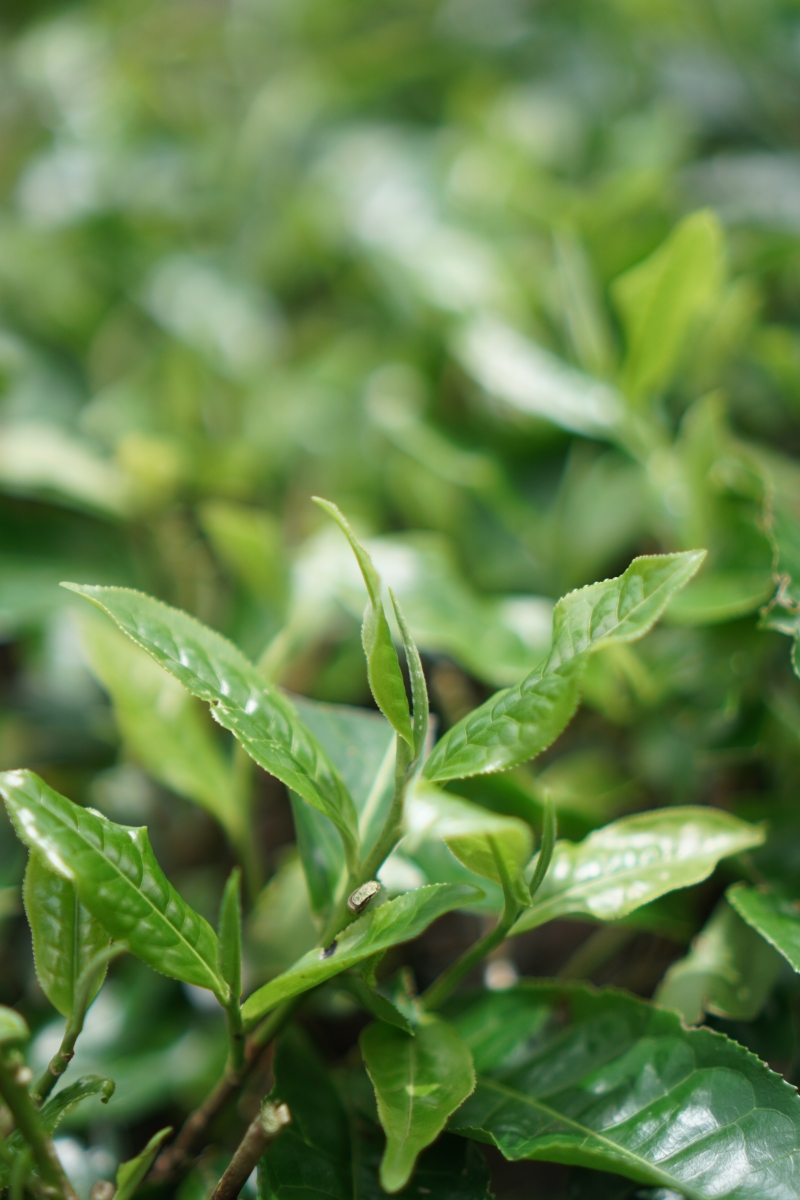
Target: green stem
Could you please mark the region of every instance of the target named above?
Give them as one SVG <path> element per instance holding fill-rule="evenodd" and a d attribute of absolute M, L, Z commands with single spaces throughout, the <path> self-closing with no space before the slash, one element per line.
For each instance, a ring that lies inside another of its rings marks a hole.
<path fill-rule="evenodd" d="M 238 1076 L 245 1064 L 245 1036 L 240 1003 L 238 999 L 233 997 L 230 1004 L 226 1006 L 226 1015 L 228 1028 L 229 1046 L 229 1053 L 225 1073 L 235 1077 Z"/>
<path fill-rule="evenodd" d="M 28 1090 L 25 1077 L 30 1075 L 20 1059 L 15 1063 L 8 1055 L 0 1055 L 0 1093 L 13 1116 L 18 1130 L 29 1147 L 37 1172 L 52 1196 L 65 1200 L 77 1200 L 76 1194 L 66 1176 L 50 1139 L 46 1134 L 41 1123 L 41 1119 L 33 1098 Z"/>
<path fill-rule="evenodd" d="M 110 961 L 127 951 L 125 944 L 115 944 L 95 955 L 79 977 L 76 985 L 73 1012 L 68 1020 L 63 1038 L 59 1049 L 34 1087 L 31 1094 L 34 1101 L 39 1104 L 49 1095 L 58 1080 L 67 1069 L 74 1055 L 74 1050 L 77 1039 L 82 1031 L 92 992 L 97 981 L 98 973 L 106 968 Z"/>
<path fill-rule="evenodd" d="M 510 906 L 507 898 L 504 911 L 496 926 L 470 947 L 440 975 L 421 997 L 425 1008 L 429 1010 L 439 1008 L 461 981 L 483 959 L 505 939 L 523 908 L 515 900 Z"/>
<path fill-rule="evenodd" d="M 508 872 L 503 856 L 493 838 L 488 837 L 504 891 L 504 910 L 496 926 L 463 953 L 427 990 L 422 997 L 423 1004 L 428 1010 L 439 1007 L 466 975 L 484 958 L 503 942 L 524 907 L 514 893 L 514 884 Z"/>

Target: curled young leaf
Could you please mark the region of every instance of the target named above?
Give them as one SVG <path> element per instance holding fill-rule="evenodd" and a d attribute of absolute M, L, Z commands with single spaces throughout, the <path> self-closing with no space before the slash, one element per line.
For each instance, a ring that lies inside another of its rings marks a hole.
<path fill-rule="evenodd" d="M 368 603 L 363 617 L 362 637 L 370 686 L 377 705 L 398 734 L 413 748 L 415 741 L 404 680 L 381 597 L 382 581 L 368 553 L 358 541 L 345 517 L 333 503 L 315 496 L 314 501 L 334 519 L 347 538 L 355 555 L 368 592 Z"/>

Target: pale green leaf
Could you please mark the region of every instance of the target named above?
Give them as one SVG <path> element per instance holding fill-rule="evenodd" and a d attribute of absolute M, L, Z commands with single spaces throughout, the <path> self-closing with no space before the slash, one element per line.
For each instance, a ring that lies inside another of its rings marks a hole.
<path fill-rule="evenodd" d="M 453 1131 L 496 1145 L 508 1160 L 542 1159 L 618 1173 L 642 1184 L 673 1191 L 689 1200 L 786 1200 L 796 1194 L 800 1168 L 800 1098 L 795 1090 L 740 1045 L 709 1029 L 684 1029 L 678 1015 L 612 989 L 599 991 L 582 985 L 531 984 L 484 996 L 460 1014 L 454 1022 L 473 1053 L 478 1074 L 477 1089 L 450 1121 Z"/>
<path fill-rule="evenodd" d="M 116 1175 L 116 1181 L 117 1189 L 113 1200 L 131 1200 L 140 1184 L 144 1181 L 163 1143 L 172 1131 L 172 1127 L 166 1127 L 153 1135 L 139 1155 L 119 1165 Z"/>
<path fill-rule="evenodd" d="M 0 774 L 0 790 L 18 837 L 32 849 L 42 854 L 52 869 L 73 884 L 82 903 L 115 941 L 124 942 L 132 953 L 157 970 L 176 979 L 210 989 L 223 1000 L 229 989 L 218 973 L 218 945 L 216 935 L 204 918 L 194 911 L 167 880 L 153 855 L 146 829 L 120 826 L 92 811 L 81 807 L 55 792 L 32 772 L 18 771 Z"/>
<path fill-rule="evenodd" d="M 265 510 L 220 499 L 206 501 L 199 506 L 198 512 L 201 524 L 218 558 L 254 595 L 275 605 L 282 606 L 287 593 L 287 564 L 280 525 L 276 518 Z"/>
<path fill-rule="evenodd" d="M 253 664 L 231 642 L 183 612 L 134 590 L 65 584 L 111 616 L 121 629 L 192 693 L 212 705 L 212 714 L 221 725 L 233 732 L 254 760 L 334 821 L 350 844 L 354 844 L 356 819 L 352 801 L 343 782 L 286 697 L 265 682 Z"/>
<path fill-rule="evenodd" d="M 95 955 L 109 946 L 110 938 L 104 927 L 80 902 L 74 884 L 52 869 L 44 855 L 31 848 L 24 880 L 23 897 L 26 914 L 31 930 L 36 974 L 43 991 L 55 1008 L 66 1018 L 73 1014 L 77 980 Z M 103 982 L 105 971 L 98 971 L 97 978 L 89 997 L 89 1002 L 94 999 Z"/>
<path fill-rule="evenodd" d="M 362 1054 L 376 1093 L 379 1117 L 388 1140 L 380 1168 L 380 1184 L 389 1194 L 400 1190 L 408 1181 L 420 1152 L 440 1134 L 448 1118 L 472 1092 L 475 1086 L 475 1075 L 470 1051 L 451 1025 L 441 1019 L 428 1016 L 416 1029 L 414 1037 L 384 1022 L 376 1022 L 363 1031 L 360 1040 Z"/>
<path fill-rule="evenodd" d="M 6 1006 L 0 1005 L 0 1045 L 14 1042 L 25 1041 L 31 1036 L 28 1027 L 23 1017 L 14 1010 Z"/>
<path fill-rule="evenodd" d="M 557 842 L 550 867 L 531 907 L 520 918 L 512 931 L 516 934 L 566 915 L 579 915 L 601 920 L 617 920 L 668 892 L 700 882 L 710 874 L 720 860 L 763 843 L 765 831 L 717 808 L 688 806 L 661 809 L 625 817 L 589 834 L 581 843 Z"/>
<path fill-rule="evenodd" d="M 771 946 L 742 920 L 726 901 L 722 899 L 702 930 L 693 941 L 688 955 L 670 967 L 654 995 L 654 1003 L 678 1012 L 688 1025 L 701 1022 L 704 1012 L 733 1019 L 751 1020 L 762 1010 L 781 968 L 781 958 Z"/>
<path fill-rule="evenodd" d="M 724 268 L 723 233 L 717 217 L 708 209 L 687 216 L 652 255 L 617 278 L 612 285 L 612 296 L 622 317 L 627 337 L 627 353 L 620 377 L 623 389 L 634 401 L 657 391 L 669 383 L 698 318 L 707 313 L 722 284 Z"/>
<path fill-rule="evenodd" d="M 219 943 L 219 974 L 227 985 L 234 1000 L 238 1001 L 242 993 L 242 920 L 241 897 L 241 872 L 239 868 L 234 868 L 227 881 L 222 896 L 220 907 L 218 939 Z"/>
<path fill-rule="evenodd" d="M 178 794 L 199 804 L 218 820 L 234 843 L 240 841 L 246 830 L 247 813 L 238 796 L 233 772 L 214 736 L 214 730 L 202 708 L 180 683 L 157 664 L 151 657 L 109 623 L 87 613 L 81 621 L 81 640 L 93 671 L 111 698 L 120 733 L 130 754 L 158 781 Z"/>
<path fill-rule="evenodd" d="M 530 858 L 533 846 L 531 829 L 525 822 L 481 807 L 423 782 L 414 789 L 406 804 L 406 822 L 408 831 L 404 845 L 411 854 L 422 840 L 434 837 L 442 839 L 458 860 L 477 875 L 492 880 L 502 886 L 507 879 L 514 882 Z M 530 899 L 524 879 L 517 884 L 520 903 L 528 903 Z"/>
<path fill-rule="evenodd" d="M 243 1005 L 243 1015 L 246 1023 L 254 1022 L 282 1001 L 302 993 L 364 960 L 393 946 L 416 938 L 437 918 L 478 898 L 480 894 L 477 889 L 465 884 L 439 884 L 421 888 L 403 895 L 371 911 L 348 926 L 331 948 L 310 950 L 287 971 L 251 995 Z"/>
<path fill-rule="evenodd" d="M 535 756 L 552 743 L 572 717 L 579 701 L 580 677 L 589 655 L 610 644 L 630 642 L 645 635 L 659 618 L 672 596 L 694 576 L 706 554 L 702 550 L 672 554 L 636 558 L 620 577 L 580 588 L 559 600 L 554 611 L 552 648 L 543 665 L 517 686 L 499 692 L 451 728 L 438 743 L 425 764 L 423 775 L 434 783 L 507 769 Z"/>
<path fill-rule="evenodd" d="M 314 501 L 335 520 L 347 538 L 356 557 L 368 594 L 368 603 L 363 617 L 362 636 L 370 687 L 378 707 L 398 734 L 413 748 L 414 742 L 408 701 L 401 669 L 382 601 L 382 581 L 368 553 L 359 542 L 346 519 L 337 507 L 327 500 L 315 496 Z"/>
<path fill-rule="evenodd" d="M 41 1120 L 46 1132 L 51 1134 L 66 1116 L 84 1100 L 99 1096 L 103 1104 L 108 1103 L 116 1088 L 113 1080 L 96 1075 L 87 1075 L 62 1088 L 44 1104 L 41 1110 Z"/>
<path fill-rule="evenodd" d="M 800 904 L 776 888 L 752 887 L 745 884 L 738 884 L 728 889 L 727 899 L 742 919 L 772 945 L 791 965 L 795 971 L 800 972 Z"/>

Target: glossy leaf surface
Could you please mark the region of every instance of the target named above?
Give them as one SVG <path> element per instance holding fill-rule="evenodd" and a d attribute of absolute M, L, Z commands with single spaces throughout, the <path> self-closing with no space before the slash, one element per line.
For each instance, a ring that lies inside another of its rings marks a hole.
<path fill-rule="evenodd" d="M 505 878 L 513 882 L 530 859 L 533 839 L 530 827 L 521 820 L 490 811 L 430 785 L 423 784 L 415 788 L 407 803 L 407 832 L 405 844 L 411 853 L 423 838 L 440 837 L 459 861 L 476 874 L 503 885 Z M 521 903 L 529 903 L 525 882 L 516 885 Z"/>
<path fill-rule="evenodd" d="M 44 855 L 50 866 L 75 886 L 80 901 L 116 941 L 125 942 L 132 952 L 155 969 L 174 978 L 209 989 L 222 998 L 228 990 L 217 969 L 218 944 L 214 930 L 181 897 L 160 870 L 144 828 L 135 829 L 117 825 L 98 814 L 77 805 L 55 792 L 32 772 L 20 771 L 0 775 L 0 789 L 18 836 L 32 849 Z"/>
<path fill-rule="evenodd" d="M 368 553 L 357 539 L 347 520 L 337 507 L 328 501 L 316 497 L 314 501 L 335 520 L 348 540 L 357 560 L 368 594 L 368 602 L 362 625 L 362 637 L 370 686 L 377 705 L 397 733 L 413 748 L 414 742 L 409 705 L 402 673 L 382 600 L 382 581 Z"/>
<path fill-rule="evenodd" d="M 724 899 L 717 906 L 708 922 L 693 941 L 688 955 L 671 966 L 654 995 L 654 1003 L 678 1012 L 688 1025 L 701 1022 L 704 1012 L 733 1019 L 751 1020 L 762 1010 L 781 968 L 781 958 L 771 946 L 742 920 Z"/>
<path fill-rule="evenodd" d="M 579 702 L 580 677 L 588 655 L 609 644 L 634 640 L 645 635 L 661 615 L 671 597 L 693 577 L 704 558 L 704 550 L 636 558 L 621 576 L 574 591 L 560 600 L 554 610 L 552 648 L 543 665 L 515 687 L 499 692 L 449 730 L 435 747 L 425 765 L 424 774 L 432 783 L 507 769 L 530 759 L 550 745 L 569 722 Z"/>
<path fill-rule="evenodd" d="M 55 1008 L 66 1018 L 73 1013 L 76 986 L 80 976 L 95 955 L 110 945 L 110 939 L 106 930 L 79 901 L 76 888 L 72 882 L 50 868 L 46 858 L 33 848 L 29 856 L 23 887 L 25 909 L 32 936 L 36 974 L 43 991 Z M 94 999 L 102 984 L 105 971 L 100 971 L 89 999 Z"/>
<path fill-rule="evenodd" d="M 469 1049 L 453 1028 L 441 1019 L 429 1017 L 419 1024 L 413 1036 L 382 1022 L 375 1022 L 362 1033 L 360 1042 L 363 1058 L 375 1090 L 381 1124 L 386 1133 L 387 1143 L 380 1169 L 381 1186 L 388 1192 L 397 1192 L 408 1182 L 419 1153 L 440 1134 L 448 1118 L 475 1088 L 475 1074 Z"/>
<path fill-rule="evenodd" d="M 338 1090 L 324 1064 L 306 1038 L 295 1028 L 279 1041 L 274 1060 L 275 1089 L 272 1096 L 289 1104 L 293 1119 L 270 1146 L 259 1164 L 259 1197 L 263 1200 L 319 1200 L 320 1195 L 335 1200 L 379 1200 L 383 1194 L 378 1177 L 378 1168 L 384 1145 L 382 1130 L 353 1101 L 349 1088 Z M 432 1194 L 438 1200 L 489 1200 L 489 1172 L 477 1147 L 468 1141 L 445 1134 L 420 1157 L 411 1183 L 399 1194 L 410 1199 Z"/>
<path fill-rule="evenodd" d="M 795 971 L 800 972 L 800 910 L 794 900 L 777 890 L 755 888 L 740 883 L 728 889 L 727 898 L 740 917 L 772 945 L 791 964 Z"/>
<path fill-rule="evenodd" d="M 514 926 L 514 934 L 566 915 L 583 915 L 602 920 L 618 919 L 674 889 L 687 887 L 709 876 L 719 860 L 761 844 L 766 832 L 716 808 L 676 807 L 629 816 L 592 832 L 582 843 L 557 842 L 550 868 L 533 904 Z"/>
<path fill-rule="evenodd" d="M 214 736 L 214 728 L 203 709 L 182 685 L 111 624 L 94 615 L 88 615 L 81 623 L 81 639 L 94 673 L 111 698 L 120 733 L 131 755 L 157 780 L 176 793 L 199 804 L 217 819 L 234 842 L 243 836 L 246 826 L 246 813 L 238 798 L 233 772 Z"/>
<path fill-rule="evenodd" d="M 586 987 L 534 983 L 482 998 L 459 1016 L 455 1023 L 473 1051 L 479 1079 L 475 1092 L 449 1122 L 452 1130 L 495 1144 L 508 1159 L 537 1158 L 611 1171 L 650 1186 L 672 1189 L 689 1200 L 782 1200 L 796 1193 L 800 1176 L 800 1099 L 794 1089 L 738 1044 L 708 1029 L 685 1030 L 678 1016 L 623 993 Z"/>
<path fill-rule="evenodd" d="M 355 816 L 352 801 L 338 773 L 301 720 L 290 701 L 275 688 L 265 682 L 253 664 L 232 643 L 187 614 L 131 589 L 71 585 L 66 585 L 112 617 L 120 628 L 192 693 L 211 705 L 214 718 L 236 736 L 254 760 L 334 821 L 349 840 L 355 838 Z"/>
<path fill-rule="evenodd" d="M 300 994 L 364 960 L 395 945 L 416 938 L 438 917 L 475 899 L 479 894 L 477 889 L 465 884 L 439 884 L 417 889 L 383 905 L 352 923 L 337 940 L 334 952 L 323 952 L 316 948 L 305 955 L 286 972 L 251 995 L 242 1007 L 245 1022 L 253 1022 L 283 1000 Z"/>

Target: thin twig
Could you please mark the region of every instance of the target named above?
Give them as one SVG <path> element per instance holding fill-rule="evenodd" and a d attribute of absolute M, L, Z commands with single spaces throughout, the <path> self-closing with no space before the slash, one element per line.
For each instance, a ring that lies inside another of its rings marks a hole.
<path fill-rule="evenodd" d="M 45 1133 L 38 1110 L 29 1091 L 30 1073 L 21 1060 L 15 1062 L 8 1056 L 0 1054 L 0 1094 L 14 1117 L 17 1128 L 29 1147 L 36 1170 L 51 1196 L 64 1200 L 77 1200 L 76 1194 L 62 1167 L 49 1136 Z"/>
<path fill-rule="evenodd" d="M 298 998 L 282 1005 L 271 1013 L 245 1041 L 243 1067 L 238 1071 L 226 1071 L 205 1099 L 188 1117 L 175 1140 L 160 1153 L 148 1177 L 150 1183 L 164 1182 L 181 1175 L 202 1147 L 212 1123 L 254 1070 L 265 1051 L 271 1053 L 271 1044 L 300 1003 Z"/>
<path fill-rule="evenodd" d="M 210 1200 L 235 1200 L 269 1144 L 273 1139 L 291 1120 L 291 1115 L 287 1105 L 266 1103 L 261 1108 L 239 1145 L 230 1164 L 220 1180 Z"/>

